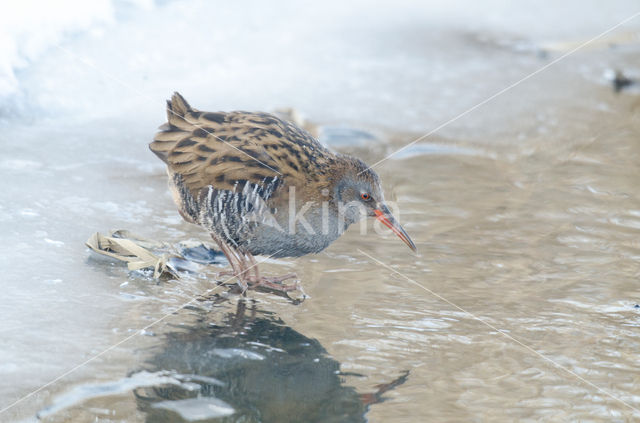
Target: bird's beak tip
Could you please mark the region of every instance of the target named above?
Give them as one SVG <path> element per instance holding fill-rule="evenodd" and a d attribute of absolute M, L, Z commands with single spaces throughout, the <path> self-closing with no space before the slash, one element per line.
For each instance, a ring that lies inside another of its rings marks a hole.
<path fill-rule="evenodd" d="M 417 248 L 414 243 L 406 232 L 398 222 L 395 219 L 391 213 L 386 209 L 386 213 L 381 210 L 376 209 L 374 211 L 377 220 L 381 222 L 395 233 L 416 255 L 417 253 Z"/>

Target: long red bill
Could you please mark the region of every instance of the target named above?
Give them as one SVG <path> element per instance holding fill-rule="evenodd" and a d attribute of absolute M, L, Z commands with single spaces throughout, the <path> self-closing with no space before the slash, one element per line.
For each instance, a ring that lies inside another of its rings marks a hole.
<path fill-rule="evenodd" d="M 393 216 L 389 213 L 384 213 L 383 211 L 375 209 L 374 212 L 377 216 L 376 218 L 386 226 L 392 230 L 404 243 L 415 252 L 417 252 L 417 248 L 404 229 L 398 224 Z"/>

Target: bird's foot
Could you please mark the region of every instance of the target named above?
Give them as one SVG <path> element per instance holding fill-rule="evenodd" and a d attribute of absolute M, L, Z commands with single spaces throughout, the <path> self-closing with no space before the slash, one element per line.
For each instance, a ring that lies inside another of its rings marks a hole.
<path fill-rule="evenodd" d="M 275 283 L 280 283 L 286 280 L 291 279 L 296 279 L 298 274 L 294 273 L 290 273 L 280 276 L 262 277 L 261 279 L 268 282 Z"/>
<path fill-rule="evenodd" d="M 229 280 L 236 278 L 236 282 L 242 291 L 243 292 L 251 288 L 257 289 L 259 288 L 263 288 L 274 291 L 285 292 L 289 292 L 297 290 L 301 290 L 299 283 L 287 284 L 281 283 L 284 281 L 297 278 L 296 273 L 291 273 L 280 276 L 261 276 L 258 278 L 254 275 L 249 275 L 243 274 L 239 275 L 233 271 L 222 271 L 216 275 L 221 278 L 224 277 L 233 276 Z"/>
<path fill-rule="evenodd" d="M 225 285 L 232 285 L 237 284 L 243 294 L 249 287 L 249 283 L 250 283 L 244 275 L 239 275 L 233 271 L 223 271 L 217 273 L 217 277 L 224 280 L 219 283 Z"/>
<path fill-rule="evenodd" d="M 300 286 L 298 282 L 291 284 L 287 284 L 281 283 L 286 280 L 297 278 L 297 275 L 294 273 L 284 275 L 280 276 L 268 277 L 261 277 L 258 279 L 253 278 L 251 281 L 251 286 L 256 288 L 261 287 L 276 291 L 287 292 L 295 291 L 300 289 Z"/>
<path fill-rule="evenodd" d="M 255 289 L 264 290 L 283 297 L 287 299 L 295 305 L 302 303 L 308 296 L 304 291 L 301 284 L 297 280 L 292 284 L 284 284 L 283 281 L 288 279 L 297 278 L 296 274 L 292 273 L 281 276 L 271 277 L 259 277 L 258 279 L 254 279 L 251 283 L 251 287 Z M 292 298 L 289 294 L 292 292 L 297 292 L 301 295 L 296 295 Z"/>

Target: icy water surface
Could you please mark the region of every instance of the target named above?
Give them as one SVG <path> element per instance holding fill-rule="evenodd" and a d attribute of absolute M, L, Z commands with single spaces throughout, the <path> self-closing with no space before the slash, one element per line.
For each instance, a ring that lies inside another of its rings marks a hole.
<path fill-rule="evenodd" d="M 125 266 L 90 254 L 83 243 L 93 232 L 121 228 L 174 245 L 186 239 L 208 241 L 206 233 L 180 220 L 167 190 L 163 166 L 146 146 L 163 117 L 164 98 L 178 88 L 198 109 L 271 109 L 292 105 L 320 126 L 321 140 L 373 163 L 546 64 L 576 44 L 603 31 L 635 12 L 633 3 L 619 2 L 602 11 L 598 3 L 566 2 L 553 11 L 520 9 L 496 2 L 482 12 L 444 5 L 369 8 L 356 4 L 336 11 L 320 8 L 299 11 L 292 2 L 276 8 L 250 7 L 242 20 L 252 31 L 242 31 L 233 9 L 217 10 L 204 2 L 166 3 L 62 44 L 20 73 L 24 97 L 3 107 L 0 214 L 3 281 L 0 302 L 0 410 L 49 382 L 54 382 L 2 412 L 0 421 L 93 422 L 220 421 L 224 422 L 629 421 L 640 419 L 640 294 L 638 289 L 640 236 L 640 98 L 634 85 L 616 94 L 607 77 L 615 68 L 640 78 L 638 23 L 634 20 L 611 35 L 616 42 L 602 42 L 578 52 L 377 166 L 389 198 L 401 205 L 401 221 L 420 249 L 416 257 L 391 233 L 360 235 L 356 226 L 322 254 L 264 264 L 264 273 L 298 272 L 309 299 L 298 305 L 271 294 L 251 292 L 243 301 L 237 295 L 197 297 L 211 288 L 216 264 L 184 279 L 154 281 L 148 272 L 127 272 Z M 306 24 L 311 18 L 323 31 Z"/>

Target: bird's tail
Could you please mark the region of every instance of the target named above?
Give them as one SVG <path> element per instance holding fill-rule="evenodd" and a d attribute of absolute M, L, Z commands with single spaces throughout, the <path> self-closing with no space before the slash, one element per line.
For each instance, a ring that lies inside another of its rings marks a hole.
<path fill-rule="evenodd" d="M 182 95 L 175 91 L 171 99 L 172 100 L 167 100 L 167 118 L 169 123 L 172 124 L 176 121 L 175 123 L 179 125 L 179 123 L 184 121 L 185 115 L 193 110 L 192 108 Z"/>
<path fill-rule="evenodd" d="M 149 144 L 150 149 L 162 160 L 166 162 L 169 153 L 177 142 L 183 139 L 193 129 L 193 125 L 189 119 L 189 114 L 196 111 L 189 104 L 178 92 L 175 92 L 170 100 L 167 101 L 167 122 L 159 127 L 160 131 L 155 136 L 153 142 Z"/>

